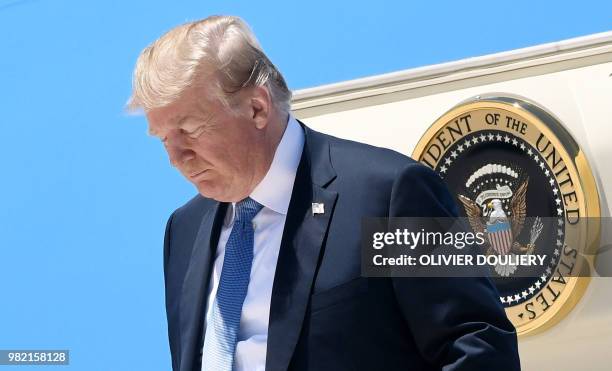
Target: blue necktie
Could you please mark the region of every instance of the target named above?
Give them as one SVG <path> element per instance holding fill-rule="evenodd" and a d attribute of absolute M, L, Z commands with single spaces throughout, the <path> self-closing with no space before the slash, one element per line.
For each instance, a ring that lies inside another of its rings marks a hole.
<path fill-rule="evenodd" d="M 234 356 L 240 324 L 240 320 L 243 303 L 245 299 L 248 287 L 253 259 L 254 235 L 252 220 L 263 206 L 249 197 L 235 204 L 235 220 L 229 238 L 226 244 L 223 266 L 216 296 L 213 305 L 210 322 L 207 327 L 202 358 L 202 370 L 209 371 L 232 371 Z"/>

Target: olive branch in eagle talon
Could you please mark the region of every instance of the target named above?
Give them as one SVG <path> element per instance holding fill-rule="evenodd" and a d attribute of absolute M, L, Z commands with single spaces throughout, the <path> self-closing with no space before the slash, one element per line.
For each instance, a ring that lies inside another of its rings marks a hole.
<path fill-rule="evenodd" d="M 512 232 L 512 246 L 511 251 L 515 253 L 532 255 L 535 248 L 535 241 L 539 235 L 542 229 L 542 225 L 538 218 L 534 223 L 531 233 L 530 243 L 525 246 L 520 244 L 517 240 L 524 226 L 526 215 L 526 192 L 529 179 L 527 178 L 517 189 L 511 201 L 510 207 L 512 215 L 510 221 Z M 459 194 L 458 197 L 465 209 L 470 224 L 474 232 L 487 235 L 487 231 L 480 208 L 474 201 L 467 197 Z M 504 221 L 508 219 L 501 206 L 501 202 L 495 199 L 486 206 L 492 210 L 488 223 L 492 223 L 499 220 Z M 485 239 L 485 246 L 488 246 L 486 253 L 488 255 L 496 253 L 489 243 Z"/>

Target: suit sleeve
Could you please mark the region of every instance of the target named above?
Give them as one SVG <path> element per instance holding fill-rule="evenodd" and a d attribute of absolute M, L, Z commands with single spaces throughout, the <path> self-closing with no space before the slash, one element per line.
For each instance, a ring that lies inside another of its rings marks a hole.
<path fill-rule="evenodd" d="M 488 277 L 463 277 L 459 278 L 443 277 L 428 278 L 420 277 L 392 277 L 392 282 L 397 301 L 422 356 L 429 362 L 442 370 L 520 370 L 516 332 L 499 301 L 496 288 Z M 393 185 L 390 204 L 390 217 L 452 217 L 457 216 L 456 204 L 444 183 L 435 172 L 421 164 L 411 163 L 398 173 Z"/>
<path fill-rule="evenodd" d="M 171 234 L 173 218 L 175 214 L 173 213 L 169 218 L 166 225 L 164 239 L 163 259 L 164 275 L 165 288 L 166 310 L 168 322 L 168 331 L 169 343 L 172 360 L 172 370 L 179 370 L 179 346 L 178 342 L 180 338 L 177 332 L 177 327 L 171 319 L 170 306 L 171 305 L 168 290 L 168 269 L 171 252 L 171 240 L 172 242 Z"/>

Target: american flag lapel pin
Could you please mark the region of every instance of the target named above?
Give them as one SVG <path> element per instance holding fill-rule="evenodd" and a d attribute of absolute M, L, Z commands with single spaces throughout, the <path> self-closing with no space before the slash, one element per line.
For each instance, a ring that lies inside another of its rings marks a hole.
<path fill-rule="evenodd" d="M 322 203 L 312 203 L 312 212 L 313 216 L 319 214 L 324 214 L 324 204 Z"/>

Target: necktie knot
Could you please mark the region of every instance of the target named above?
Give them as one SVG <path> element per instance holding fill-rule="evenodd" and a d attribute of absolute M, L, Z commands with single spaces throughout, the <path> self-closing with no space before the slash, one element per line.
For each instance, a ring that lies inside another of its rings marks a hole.
<path fill-rule="evenodd" d="M 264 207 L 253 199 L 248 197 L 236 203 L 235 208 L 235 216 L 237 221 L 251 222 L 255 215 Z"/>

